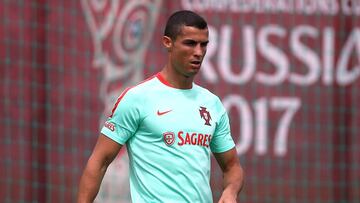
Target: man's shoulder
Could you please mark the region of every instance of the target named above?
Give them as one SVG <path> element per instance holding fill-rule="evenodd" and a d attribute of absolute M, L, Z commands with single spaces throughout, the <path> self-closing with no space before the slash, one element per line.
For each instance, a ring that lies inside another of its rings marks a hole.
<path fill-rule="evenodd" d="M 144 99 L 146 99 L 148 94 L 149 94 L 151 89 L 154 84 L 153 83 L 154 80 L 152 79 L 155 77 L 150 77 L 132 86 L 129 86 L 119 95 L 116 103 L 118 103 L 121 101 L 122 104 L 135 105 L 133 104 L 140 103 L 144 103 Z"/>
<path fill-rule="evenodd" d="M 127 94 L 136 96 L 137 95 L 141 96 L 142 95 L 143 95 L 153 88 L 155 84 L 154 81 L 155 76 L 152 76 L 140 82 L 135 85 L 129 87 L 125 90 L 127 93 Z"/>
<path fill-rule="evenodd" d="M 205 96 L 210 97 L 214 99 L 218 99 L 218 96 L 210 90 L 202 86 L 195 84 L 194 86 L 199 93 L 202 94 L 207 95 Z"/>

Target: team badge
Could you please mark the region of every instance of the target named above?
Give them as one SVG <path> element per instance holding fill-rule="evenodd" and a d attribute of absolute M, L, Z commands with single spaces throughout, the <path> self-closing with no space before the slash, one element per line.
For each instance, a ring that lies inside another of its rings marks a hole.
<path fill-rule="evenodd" d="M 115 125 L 113 123 L 106 121 L 104 125 L 105 127 L 112 131 L 116 130 L 115 129 Z"/>
<path fill-rule="evenodd" d="M 200 113 L 200 117 L 205 120 L 204 126 L 205 125 L 211 126 L 210 122 L 211 118 L 210 112 L 206 110 L 206 107 L 200 107 L 199 111 Z"/>
<path fill-rule="evenodd" d="M 164 134 L 163 132 L 163 137 L 164 141 L 167 146 L 171 146 L 175 141 L 175 134 L 172 132 L 165 132 Z"/>

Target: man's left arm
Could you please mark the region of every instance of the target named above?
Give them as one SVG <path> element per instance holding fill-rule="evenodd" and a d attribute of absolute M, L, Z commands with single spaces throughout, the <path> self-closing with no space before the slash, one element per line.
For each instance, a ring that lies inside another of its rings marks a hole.
<path fill-rule="evenodd" d="M 222 153 L 214 153 L 214 155 L 219 165 L 223 172 L 223 192 L 220 198 L 219 203 L 236 203 L 236 201 L 237 197 L 241 190 L 243 186 L 244 178 L 244 173 L 239 161 L 235 148 L 232 149 Z"/>

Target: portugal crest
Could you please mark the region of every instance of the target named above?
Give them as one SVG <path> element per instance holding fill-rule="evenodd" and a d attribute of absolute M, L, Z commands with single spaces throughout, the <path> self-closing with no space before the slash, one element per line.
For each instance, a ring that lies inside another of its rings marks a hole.
<path fill-rule="evenodd" d="M 206 125 L 211 126 L 210 122 L 211 118 L 210 112 L 206 110 L 206 107 L 200 107 L 199 111 L 200 113 L 200 117 L 205 120 L 205 124 L 203 125 Z"/>
<path fill-rule="evenodd" d="M 171 146 L 175 141 L 175 134 L 172 132 L 165 132 L 164 134 L 163 132 L 163 137 L 164 141 L 167 146 Z"/>

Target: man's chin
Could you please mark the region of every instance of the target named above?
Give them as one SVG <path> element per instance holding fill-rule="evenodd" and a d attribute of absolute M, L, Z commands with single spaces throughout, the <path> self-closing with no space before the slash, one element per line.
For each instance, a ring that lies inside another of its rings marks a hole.
<path fill-rule="evenodd" d="M 200 70 L 201 69 L 193 69 L 187 73 L 186 76 L 186 77 L 190 78 L 191 77 L 195 77 L 193 76 L 197 75 Z"/>
<path fill-rule="evenodd" d="M 195 73 L 196 75 L 200 70 L 201 66 L 191 66 L 190 68 L 191 72 Z"/>

